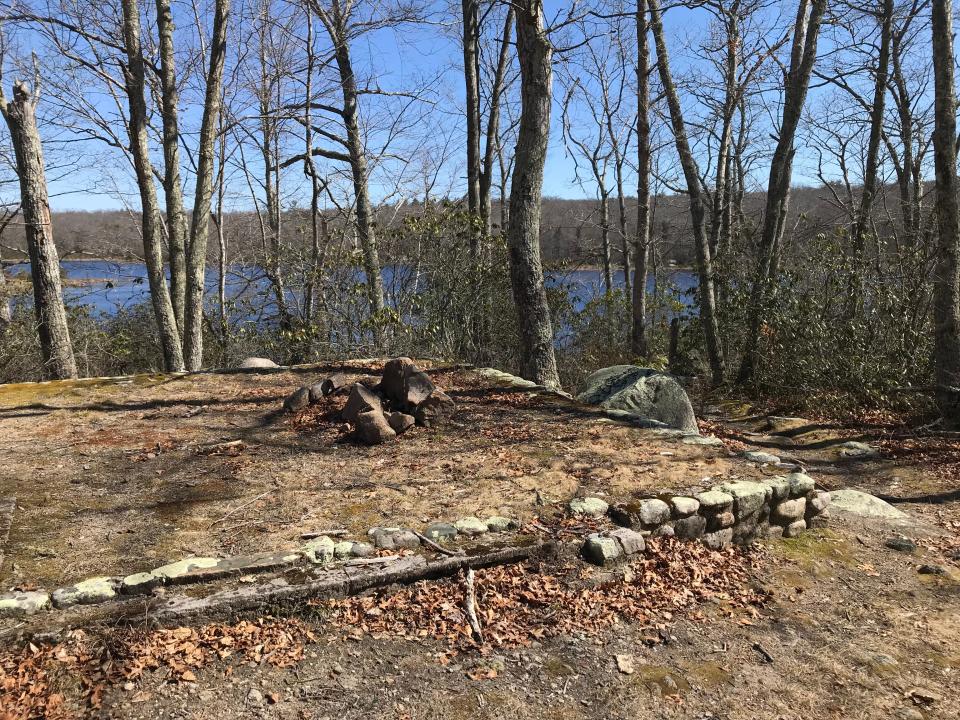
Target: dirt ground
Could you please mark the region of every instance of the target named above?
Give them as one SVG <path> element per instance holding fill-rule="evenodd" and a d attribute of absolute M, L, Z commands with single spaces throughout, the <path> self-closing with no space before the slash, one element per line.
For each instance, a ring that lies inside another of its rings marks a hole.
<path fill-rule="evenodd" d="M 301 533 L 334 528 L 349 530 L 358 540 L 374 525 L 422 526 L 433 521 L 502 514 L 522 521 L 531 517 L 540 501 L 564 501 L 579 493 L 624 498 L 656 490 L 693 488 L 754 472 L 748 465 L 731 462 L 723 448 L 651 444 L 648 431 L 611 421 L 595 411 L 559 398 L 496 388 L 472 372 L 436 370 L 432 377 L 459 405 L 453 424 L 437 429 L 411 429 L 396 443 L 370 448 L 354 443 L 336 416 L 345 399 L 335 396 L 292 417 L 278 414 L 283 399 L 299 386 L 318 382 L 335 370 L 348 370 L 351 379 L 375 381 L 382 365 L 327 366 L 272 374 L 201 374 L 182 377 L 142 376 L 121 383 L 106 381 L 0 386 L 0 496 L 16 496 L 18 505 L 0 577 L 0 586 L 31 582 L 42 587 L 62 585 L 94 575 L 130 574 L 192 555 L 237 554 L 296 547 Z M 245 450 L 218 452 L 217 444 L 241 439 Z"/>
<path fill-rule="evenodd" d="M 0 717 L 31 717 L 206 718 L 695 718 L 702 720 L 845 718 L 959 718 L 960 704 L 960 441 L 937 434 L 918 435 L 893 422 L 854 426 L 818 421 L 772 433 L 762 418 L 711 417 L 702 426 L 726 441 L 720 448 L 681 445 L 605 419 L 566 400 L 495 390 L 464 371 L 436 371 L 435 378 L 459 403 L 456 425 L 441 431 L 418 430 L 386 448 L 357 447 L 330 418 L 336 408 L 320 407 L 293 418 L 272 417 L 284 394 L 329 372 L 320 368 L 294 373 L 142 379 L 125 386 L 98 384 L 72 391 L 0 388 L 0 495 L 17 494 L 19 504 L 0 584 L 57 583 L 182 556 L 287 546 L 304 530 L 445 519 L 491 511 L 526 518 L 543 511 L 536 500 L 558 501 L 588 491 L 616 498 L 764 473 L 732 456 L 732 451 L 760 448 L 799 462 L 827 489 L 854 487 L 889 497 L 911 517 L 905 523 L 834 514 L 829 528 L 743 550 L 711 551 L 665 540 L 644 559 L 608 571 L 591 569 L 567 553 L 545 562 L 477 572 L 477 598 L 488 636 L 481 646 L 465 636 L 459 579 L 383 591 L 352 600 L 325 602 L 187 628 L 104 628 L 73 633 L 59 646 L 41 642 L 0 651 Z M 850 438 L 877 445 L 882 456 L 865 461 L 842 456 L 837 447 Z M 209 444 L 242 438 L 247 448 L 237 456 L 209 454 Z M 919 545 L 912 554 L 885 547 L 892 536 L 908 537 Z"/>

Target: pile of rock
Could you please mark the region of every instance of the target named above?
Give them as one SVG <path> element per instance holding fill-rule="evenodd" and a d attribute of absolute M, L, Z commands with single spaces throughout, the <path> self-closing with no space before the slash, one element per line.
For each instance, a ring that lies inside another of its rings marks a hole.
<path fill-rule="evenodd" d="M 398 357 L 388 361 L 385 365 L 381 381 L 373 388 L 358 382 L 348 385 L 343 374 L 332 375 L 317 385 L 301 387 L 284 401 L 284 411 L 297 412 L 331 394 L 347 393 L 348 399 L 341 413 L 342 419 L 353 426 L 359 439 L 366 444 L 373 445 L 395 438 L 416 424 L 425 427 L 435 426 L 450 417 L 456 408 L 453 400 L 433 384 L 431 378 L 408 357 Z"/>

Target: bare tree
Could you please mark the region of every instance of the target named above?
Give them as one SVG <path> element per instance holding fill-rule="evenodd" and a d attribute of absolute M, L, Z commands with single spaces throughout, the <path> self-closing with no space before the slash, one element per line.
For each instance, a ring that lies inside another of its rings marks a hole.
<path fill-rule="evenodd" d="M 479 43 L 480 33 L 479 0 L 462 0 L 462 44 L 465 91 L 466 95 L 467 189 L 468 208 L 471 215 L 480 217 L 480 182 L 481 170 L 480 137 L 481 133 L 479 71 Z M 471 238 L 471 252 L 475 257 L 478 253 L 478 239 L 474 234 Z"/>
<path fill-rule="evenodd" d="M 356 21 L 353 15 L 356 6 L 352 0 L 310 0 L 314 12 L 323 25 L 333 46 L 333 53 L 339 72 L 343 107 L 336 110 L 342 118 L 345 134 L 344 143 L 352 177 L 355 200 L 356 229 L 362 254 L 370 313 L 374 317 L 375 341 L 378 345 L 383 344 L 378 322 L 385 308 L 384 294 L 378 247 L 374 229 L 373 211 L 369 189 L 369 173 L 365 144 L 359 121 L 359 92 L 351 55 L 351 40 L 363 29 L 371 29 L 372 23 Z M 342 160 L 345 153 L 314 149 L 313 154 Z M 381 27 L 401 20 L 382 20 Z"/>
<path fill-rule="evenodd" d="M 627 294 L 631 287 L 629 250 L 624 185 L 624 167 L 633 132 L 632 118 L 624 118 L 628 85 L 628 67 L 624 44 L 609 38 L 622 38 L 621 19 L 618 14 L 603 21 L 609 23 L 598 28 L 583 21 L 577 24 L 581 38 L 579 52 L 567 58 L 564 82 L 567 86 L 562 113 L 562 128 L 567 147 L 574 160 L 574 178 L 584 189 L 595 186 L 597 192 L 604 290 L 609 294 L 613 289 L 612 225 L 610 206 L 611 195 L 616 193 L 617 209 L 617 230 L 620 237 L 619 247 Z M 581 161 L 588 167 L 589 175 L 581 176 Z"/>
<path fill-rule="evenodd" d="M 500 4 L 496 1 L 487 3 L 482 9 L 480 0 L 461 0 L 462 44 L 466 105 L 467 177 L 467 199 L 469 213 L 481 219 L 481 227 L 488 237 L 491 231 L 491 193 L 495 156 L 497 148 L 502 100 L 509 81 L 508 76 L 510 64 L 510 42 L 515 11 L 512 4 L 507 4 L 501 31 L 490 48 L 494 61 L 486 74 L 482 60 L 485 36 L 483 28 L 495 16 L 493 12 Z M 478 236 L 471 240 L 471 250 L 474 257 L 479 253 Z M 484 89 L 487 95 L 485 119 L 483 104 Z M 490 87 L 484 87 L 485 75 Z"/>
<path fill-rule="evenodd" d="M 932 0 L 932 20 L 931 24 L 935 86 L 935 129 L 933 138 L 936 179 L 936 192 L 939 239 L 934 281 L 935 373 L 937 404 L 946 424 L 952 427 L 960 426 L 960 207 L 958 203 L 957 152 L 955 65 L 952 24 L 953 14 L 951 0 Z"/>
<path fill-rule="evenodd" d="M 748 306 L 748 333 L 737 380 L 741 383 L 749 382 L 754 373 L 762 325 L 772 299 L 776 276 L 779 271 L 779 251 L 786 225 L 795 148 L 794 140 L 801 117 L 817 52 L 818 36 L 828 0 L 800 0 L 794 25 L 789 69 L 784 73 L 784 97 L 781 121 L 775 150 L 771 161 L 768 181 L 762 234 L 759 241 L 757 265 Z"/>
<path fill-rule="evenodd" d="M 861 199 L 853 233 L 855 263 L 863 262 L 865 238 L 878 185 L 878 172 L 881 141 L 883 130 L 884 114 L 893 28 L 894 0 L 883 0 L 878 18 L 881 38 L 876 66 L 873 96 L 870 106 L 870 131 Z M 854 295 L 859 296 L 860 291 L 858 288 Z"/>
<path fill-rule="evenodd" d="M 650 95 L 649 89 L 650 59 L 648 39 L 647 0 L 637 0 L 635 17 L 637 42 L 636 76 L 637 84 L 637 214 L 635 244 L 635 275 L 633 285 L 632 320 L 632 350 L 636 356 L 645 357 L 649 354 L 647 331 L 647 282 L 650 236 L 650 181 L 651 159 L 651 136 L 649 115 Z"/>
<path fill-rule="evenodd" d="M 8 294 L 8 289 L 6 277 L 3 267 L 2 254 L 2 246 L 0 246 L 0 338 L 2 338 L 12 321 L 13 317 L 11 303 Z M 14 218 L 18 216 L 20 211 L 20 207 L 18 203 L 15 207 L 7 206 L 0 208 L 0 239 L 2 239 L 4 233 Z M 13 164 L 15 167 L 15 160 Z"/>
<path fill-rule="evenodd" d="M 512 4 L 507 7 L 497 48 L 496 56 L 497 60 L 490 74 L 489 93 L 485 132 L 485 140 L 482 165 L 480 169 L 479 188 L 480 212 L 488 237 L 492 230 L 492 208 L 491 191 L 497 154 L 501 146 L 500 129 L 501 112 L 507 89 L 511 82 L 510 72 L 511 40 L 515 14 L 514 8 Z"/>
<path fill-rule="evenodd" d="M 181 336 L 184 330 L 187 274 L 186 265 L 187 227 L 180 173 L 180 155 L 179 96 L 174 41 L 174 24 L 170 0 L 156 0 L 157 24 L 159 40 L 162 132 L 164 163 L 163 187 L 165 196 L 166 225 L 170 272 L 170 292 L 174 313 Z"/>
<path fill-rule="evenodd" d="M 516 7 L 517 29 L 517 52 L 521 70 L 521 91 L 522 105 L 510 199 L 510 212 L 507 236 L 510 262 L 511 283 L 519 317 L 523 352 L 523 373 L 525 377 L 543 385 L 558 387 L 559 381 L 553 343 L 553 330 L 544 282 L 539 243 L 542 189 L 549 134 L 552 96 L 552 46 L 544 26 L 542 0 L 521 0 Z"/>
<path fill-rule="evenodd" d="M 689 143 L 680 100 L 671 71 L 658 0 L 649 0 L 650 27 L 653 34 L 657 53 L 657 65 L 669 109 L 675 142 L 686 183 L 689 200 L 699 280 L 699 299 L 700 319 L 704 332 L 713 385 L 721 385 L 724 378 L 724 362 L 719 336 L 719 327 L 717 318 L 712 255 L 706 231 L 704 194 L 698 166 Z"/>
<path fill-rule="evenodd" d="M 168 371 L 179 371 L 184 369 L 183 351 L 178 326 L 164 272 L 159 203 L 157 199 L 149 147 L 148 109 L 145 96 L 146 80 L 146 65 L 142 51 L 140 14 L 137 0 L 122 0 L 122 23 L 125 53 L 127 61 L 124 70 L 124 81 L 129 110 L 128 128 L 130 152 L 133 157 L 141 203 L 141 217 L 144 254 L 152 303 L 159 332 L 165 367 Z"/>
<path fill-rule="evenodd" d="M 35 79 L 33 90 L 23 81 L 14 82 L 12 99 L 8 101 L 0 86 L 0 110 L 8 126 L 16 157 L 16 163 L 21 191 L 21 203 L 31 268 L 35 313 L 44 366 L 43 375 L 51 380 L 77 377 L 77 368 L 73 352 L 62 293 L 58 252 L 54 244 L 42 145 L 36 119 L 38 80 Z"/>
<path fill-rule="evenodd" d="M 203 307 L 206 271 L 206 261 L 217 137 L 222 98 L 221 90 L 226 54 L 226 39 L 230 0 L 216 0 L 207 69 L 203 110 L 197 154 L 196 185 L 187 258 L 187 274 L 183 352 L 187 370 L 197 370 L 203 365 Z"/>

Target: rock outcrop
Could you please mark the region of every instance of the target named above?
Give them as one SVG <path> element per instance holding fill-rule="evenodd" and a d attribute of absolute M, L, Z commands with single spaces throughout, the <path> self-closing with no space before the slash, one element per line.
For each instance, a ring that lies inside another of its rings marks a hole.
<path fill-rule="evenodd" d="M 624 412 L 639 419 L 651 419 L 672 428 L 695 434 L 699 432 L 692 405 L 684 389 L 673 376 L 650 369 L 629 365 L 618 365 L 595 371 L 584 382 L 576 399 L 581 402 L 602 407 L 608 410 Z"/>

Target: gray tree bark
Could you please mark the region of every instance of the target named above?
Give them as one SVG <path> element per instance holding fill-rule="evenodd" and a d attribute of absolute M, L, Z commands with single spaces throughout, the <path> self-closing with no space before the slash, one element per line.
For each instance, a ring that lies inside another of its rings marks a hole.
<path fill-rule="evenodd" d="M 512 4 L 507 11 L 501 36 L 497 68 L 494 75 L 489 112 L 487 120 L 483 163 L 481 168 L 479 189 L 480 211 L 488 238 L 492 232 L 492 208 L 491 193 L 494 163 L 499 141 L 499 130 L 501 103 L 506 81 L 506 75 L 509 68 L 510 52 L 510 42 L 515 12 Z"/>
<path fill-rule="evenodd" d="M 170 0 L 156 0 L 157 21 L 159 38 L 162 130 L 162 140 L 164 159 L 164 186 L 170 277 L 170 293 L 174 312 L 181 335 L 184 329 L 186 274 L 186 248 L 187 228 L 180 174 L 179 144 L 180 140 L 179 121 L 179 99 L 173 37 L 174 26 Z"/>
<path fill-rule="evenodd" d="M 385 308 L 383 284 L 376 236 L 374 231 L 373 214 L 369 193 L 368 168 L 363 136 L 359 124 L 358 90 L 352 64 L 348 26 L 349 14 L 352 3 L 342 4 L 340 0 L 332 0 L 327 9 L 314 2 L 313 7 L 330 37 L 340 77 L 340 88 L 343 100 L 342 116 L 346 133 L 346 142 L 354 189 L 356 228 L 363 259 L 369 308 L 374 322 L 374 342 L 378 347 L 383 345 L 383 335 L 379 322 Z"/>
<path fill-rule="evenodd" d="M 206 261 L 216 148 L 215 143 L 218 130 L 222 99 L 222 82 L 226 51 L 226 36 L 230 4 L 229 0 L 216 0 L 206 81 L 204 104 L 197 154 L 196 186 L 187 261 L 187 283 L 185 303 L 184 347 L 184 358 L 188 370 L 197 370 L 202 366 L 203 354 L 203 307 L 205 284 Z"/>
<path fill-rule="evenodd" d="M 650 190 L 651 144 L 649 113 L 649 55 L 647 9 L 647 0 L 637 0 L 636 9 L 637 56 L 637 166 L 638 170 L 637 207 L 637 222 L 635 244 L 635 274 L 633 283 L 632 322 L 632 352 L 641 359 L 649 354 L 647 334 L 646 284 L 650 234 Z"/>
<path fill-rule="evenodd" d="M 552 47 L 543 25 L 542 0 L 523 0 L 516 5 L 517 51 L 521 72 L 521 113 L 511 190 L 507 239 L 509 251 L 511 282 L 520 322 L 524 377 L 544 385 L 559 387 L 559 378 L 554 351 L 552 322 L 544 282 L 539 243 L 542 189 L 549 134 L 552 96 Z"/>
<path fill-rule="evenodd" d="M 467 177 L 468 212 L 473 216 L 480 216 L 480 177 L 481 173 L 480 154 L 480 113 L 478 45 L 479 37 L 478 0 L 462 0 L 462 48 L 466 101 Z M 471 237 L 471 254 L 476 257 L 479 251 L 479 239 L 475 232 Z"/>
<path fill-rule="evenodd" d="M 49 379 L 76 378 L 77 368 L 71 344 L 65 308 L 63 303 L 58 252 L 54 244 L 42 145 L 36 121 L 36 98 L 25 83 L 19 81 L 14 84 L 12 99 L 8 102 L 0 89 L 0 108 L 8 126 L 16 158 L 16 166 L 21 192 L 21 204 L 31 268 L 35 313 L 43 360 L 43 376 Z"/>
<path fill-rule="evenodd" d="M 775 278 L 779 270 L 779 247 L 784 232 L 788 208 L 794 153 L 794 139 L 801 116 L 817 52 L 817 45 L 821 23 L 828 0 L 800 0 L 793 33 L 790 67 L 785 79 L 785 90 L 780 131 L 770 167 L 762 234 L 758 249 L 758 262 L 748 304 L 748 332 L 744 351 L 737 379 L 740 383 L 748 382 L 754 375 L 761 330 L 773 299 Z"/>
<path fill-rule="evenodd" d="M 952 20 L 953 16 L 951 0 L 932 0 L 932 35 L 935 99 L 935 126 L 933 138 L 936 184 L 937 220 L 939 235 L 934 275 L 935 375 L 937 404 L 946 424 L 951 427 L 960 427 L 960 206 L 958 202 L 957 154 L 956 101 Z"/>
<path fill-rule="evenodd" d="M 9 326 L 12 321 L 12 312 L 10 300 L 7 296 L 6 276 L 0 263 L 0 338 L 4 335 Z"/>
<path fill-rule="evenodd" d="M 698 271 L 700 320 L 703 328 L 713 385 L 721 385 L 724 378 L 724 363 L 717 319 L 712 256 L 705 225 L 706 210 L 699 170 L 688 141 L 679 96 L 671 73 L 658 0 L 649 0 L 650 26 L 653 33 L 657 54 L 657 65 L 669 108 L 675 141 L 685 178 L 690 202 L 690 209 Z"/>
<path fill-rule="evenodd" d="M 853 280 L 848 301 L 848 315 L 853 315 L 862 298 L 862 278 L 858 271 L 864 260 L 866 237 L 878 184 L 879 152 L 882 138 L 888 78 L 894 7 L 894 0 L 883 0 L 880 19 L 881 29 L 881 40 L 875 75 L 874 94 L 871 107 L 871 119 L 861 199 L 857 212 L 853 232 L 853 251 L 854 259 Z"/>
<path fill-rule="evenodd" d="M 129 108 L 129 127 L 130 151 L 133 159 L 141 201 L 142 233 L 149 286 L 164 359 L 164 366 L 167 371 L 183 371 L 184 365 L 180 336 L 165 276 L 160 228 L 160 218 L 149 149 L 147 111 L 145 96 L 145 65 L 140 38 L 141 27 L 138 3 L 134 0 L 122 0 L 124 42 L 127 62 L 124 72 L 125 87 Z"/>

